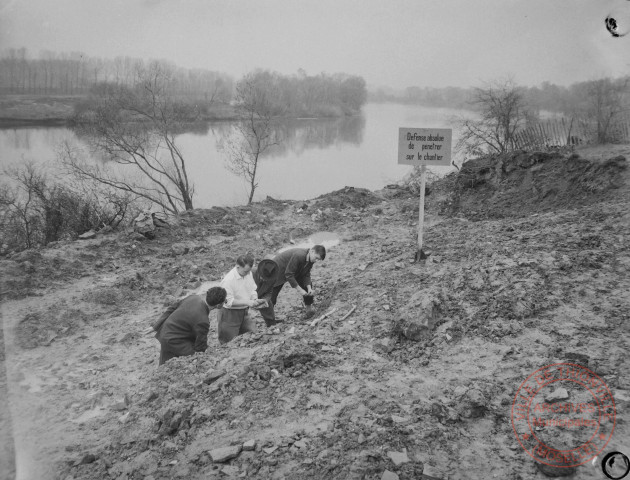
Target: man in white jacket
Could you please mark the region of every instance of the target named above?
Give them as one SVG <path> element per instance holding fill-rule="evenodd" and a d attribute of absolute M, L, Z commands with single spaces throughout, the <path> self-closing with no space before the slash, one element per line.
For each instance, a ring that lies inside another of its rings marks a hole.
<path fill-rule="evenodd" d="M 237 336 L 247 332 L 255 331 L 255 321 L 249 314 L 249 308 L 263 305 L 266 301 L 258 299 L 256 284 L 251 273 L 255 258 L 250 254 L 237 257 L 236 266 L 222 279 L 220 286 L 226 290 L 226 299 L 217 316 L 218 322 L 218 339 L 221 344 L 225 344 Z"/>

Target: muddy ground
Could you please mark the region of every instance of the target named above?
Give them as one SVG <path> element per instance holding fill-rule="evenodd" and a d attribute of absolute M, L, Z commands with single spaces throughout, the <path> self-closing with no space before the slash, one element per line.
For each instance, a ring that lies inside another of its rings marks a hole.
<path fill-rule="evenodd" d="M 616 449 L 630 455 L 628 325 L 630 306 L 630 175 L 627 162 L 630 146 L 580 150 L 577 155 L 525 153 L 468 162 L 461 171 L 431 185 L 426 201 L 424 241 L 429 258 L 414 264 L 418 214 L 417 185 L 397 185 L 375 192 L 349 187 L 312 200 L 281 202 L 270 199 L 247 207 L 191 211 L 176 218 L 151 241 L 129 231 L 99 235 L 93 240 L 61 242 L 42 249 L 13 254 L 0 260 L 4 346 L 0 383 L 1 478 L 38 479 L 208 479 L 212 478 L 307 479 L 537 479 L 565 473 L 576 479 L 604 479 L 597 459 L 574 469 L 550 469 L 531 459 L 517 439 L 511 421 L 512 405 L 520 385 L 537 369 L 556 362 L 584 366 L 605 381 L 615 399 L 616 424 L 601 422 L 598 432 L 611 438 L 600 455 Z M 206 353 L 172 360 L 158 369 L 159 344 L 143 331 L 170 302 L 220 279 L 241 252 L 250 251 L 259 259 L 293 243 L 300 244 L 322 231 L 335 233 L 340 242 L 329 241 L 328 257 L 313 270 L 317 315 L 333 312 L 314 326 L 304 317 L 299 297 L 288 287 L 281 292 L 277 311 L 284 323 L 267 330 L 259 317 L 259 330 L 221 347 L 216 339 L 216 313 L 211 314 L 210 347 Z M 568 447 L 584 433 L 541 427 L 535 431 L 554 448 Z M 564 399 L 580 400 L 579 385 L 569 384 Z"/>

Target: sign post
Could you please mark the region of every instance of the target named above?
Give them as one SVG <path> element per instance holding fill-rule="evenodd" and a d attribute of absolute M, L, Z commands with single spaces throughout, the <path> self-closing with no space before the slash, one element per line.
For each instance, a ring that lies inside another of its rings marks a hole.
<path fill-rule="evenodd" d="M 426 254 L 422 251 L 423 243 L 424 205 L 425 201 L 426 165 L 451 166 L 452 129 L 426 128 L 408 128 L 400 127 L 399 133 L 398 164 L 421 166 L 420 175 L 421 179 L 418 230 L 418 243 L 416 255 L 416 261 L 426 258 Z"/>

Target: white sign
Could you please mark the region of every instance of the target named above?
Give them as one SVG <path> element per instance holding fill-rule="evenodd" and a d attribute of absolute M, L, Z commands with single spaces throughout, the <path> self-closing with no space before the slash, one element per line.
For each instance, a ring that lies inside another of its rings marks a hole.
<path fill-rule="evenodd" d="M 413 165 L 451 166 L 452 129 L 428 128 L 407 128 L 401 127 L 399 130 L 399 139 L 398 164 Z"/>

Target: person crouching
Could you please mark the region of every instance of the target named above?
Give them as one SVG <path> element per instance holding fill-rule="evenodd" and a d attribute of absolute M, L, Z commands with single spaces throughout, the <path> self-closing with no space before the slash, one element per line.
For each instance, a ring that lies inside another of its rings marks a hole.
<path fill-rule="evenodd" d="M 159 341 L 161 346 L 159 362 L 160 365 L 175 357 L 192 355 L 196 352 L 204 352 L 207 348 L 207 337 L 209 329 L 209 315 L 212 310 L 220 308 L 226 298 L 226 289 L 219 287 L 211 287 L 204 297 L 199 295 L 191 295 L 169 306 L 153 325 L 152 329 L 156 331 L 155 338 Z"/>

